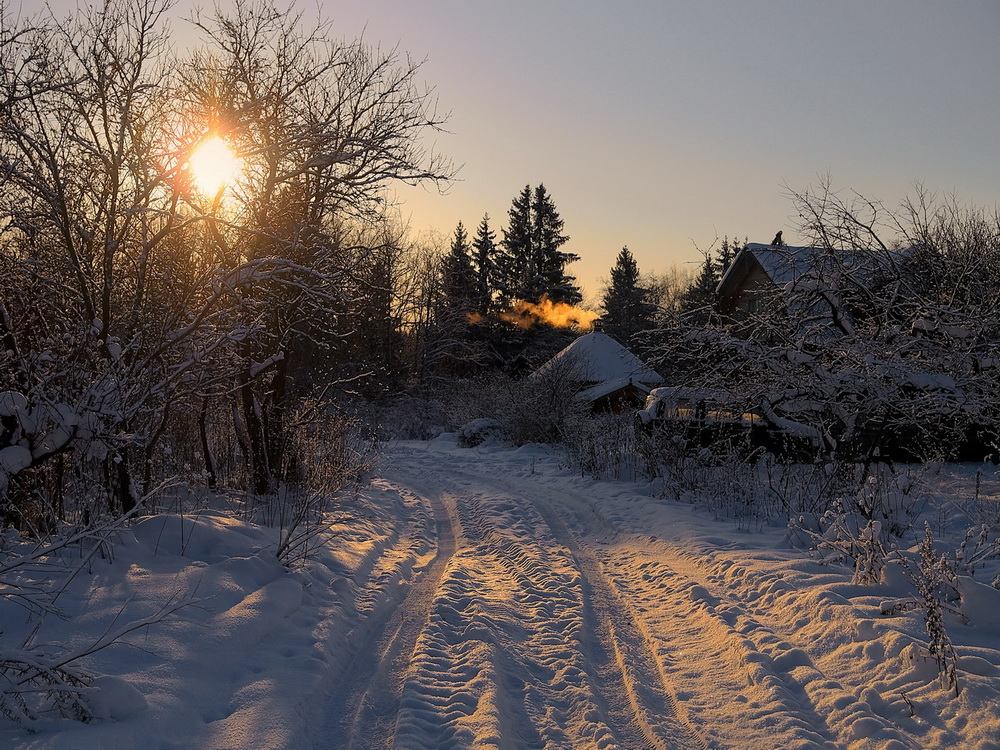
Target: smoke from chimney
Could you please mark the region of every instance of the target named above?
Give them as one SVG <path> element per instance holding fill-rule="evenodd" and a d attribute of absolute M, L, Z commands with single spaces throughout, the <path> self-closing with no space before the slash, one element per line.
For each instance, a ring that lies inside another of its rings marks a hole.
<path fill-rule="evenodd" d="M 536 303 L 525 300 L 515 300 L 510 310 L 500 313 L 500 318 L 523 329 L 528 329 L 538 324 L 543 323 L 559 328 L 575 328 L 586 331 L 592 328 L 595 320 L 599 317 L 598 313 L 565 303 L 559 302 L 552 302 L 546 295 Z"/>

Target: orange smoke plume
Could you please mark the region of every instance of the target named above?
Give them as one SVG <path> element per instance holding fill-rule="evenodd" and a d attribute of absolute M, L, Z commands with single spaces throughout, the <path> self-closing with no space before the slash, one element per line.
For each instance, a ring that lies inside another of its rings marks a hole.
<path fill-rule="evenodd" d="M 552 302 L 547 296 L 543 296 L 536 304 L 526 300 L 516 300 L 509 311 L 500 313 L 500 318 L 523 329 L 527 329 L 540 323 L 544 323 L 557 328 L 576 328 L 582 330 L 590 330 L 593 326 L 594 321 L 599 317 L 598 313 L 565 303 L 559 302 Z"/>

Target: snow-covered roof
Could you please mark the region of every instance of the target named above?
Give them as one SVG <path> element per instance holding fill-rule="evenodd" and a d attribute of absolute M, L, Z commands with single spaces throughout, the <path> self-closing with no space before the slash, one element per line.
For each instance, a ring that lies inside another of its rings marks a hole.
<path fill-rule="evenodd" d="M 808 277 L 822 277 L 832 272 L 857 270 L 871 274 L 886 263 L 886 258 L 876 253 L 859 250 L 832 252 L 824 248 L 805 246 L 775 246 L 759 243 L 748 243 L 720 279 L 717 290 L 721 292 L 730 281 L 739 281 L 738 276 L 745 273 L 745 262 L 739 262 L 748 256 L 753 258 L 775 286 L 784 287 Z M 902 257 L 906 251 L 893 251 L 893 255 Z"/>
<path fill-rule="evenodd" d="M 752 242 L 746 249 L 753 255 L 770 279 L 777 285 L 782 286 L 794 281 L 823 265 L 823 259 L 826 253 L 822 248 L 808 247 L 775 247 Z"/>
<path fill-rule="evenodd" d="M 661 375 L 641 361 L 638 357 L 617 341 L 603 332 L 594 331 L 579 337 L 536 370 L 535 376 L 541 375 L 558 366 L 565 364 L 577 369 L 583 382 L 601 384 L 609 381 L 628 380 L 649 385 L 655 385 L 663 381 Z"/>
<path fill-rule="evenodd" d="M 629 377 L 624 377 L 606 381 L 584 389 L 576 394 L 576 398 L 582 401 L 591 402 L 625 388 L 630 385 L 634 387 L 642 393 L 648 395 L 650 391 L 650 387 Z"/>

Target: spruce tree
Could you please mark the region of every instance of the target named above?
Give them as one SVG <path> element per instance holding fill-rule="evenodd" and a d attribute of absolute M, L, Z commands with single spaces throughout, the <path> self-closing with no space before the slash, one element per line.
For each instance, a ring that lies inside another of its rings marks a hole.
<path fill-rule="evenodd" d="M 529 283 L 532 273 L 533 250 L 532 245 L 532 229 L 531 190 L 530 185 L 526 185 L 514 199 L 508 213 L 508 226 L 504 231 L 503 245 L 504 251 L 498 259 L 497 289 L 500 305 L 505 306 L 515 299 L 529 299 Z"/>
<path fill-rule="evenodd" d="M 638 266 L 634 257 L 626 246 L 618 254 L 615 265 L 611 270 L 611 279 L 604 291 L 602 303 L 604 311 L 603 322 L 605 331 L 623 342 L 628 342 L 635 334 L 652 328 L 655 306 L 649 302 L 649 292 L 640 286 L 639 281 L 640 276 Z"/>
<path fill-rule="evenodd" d="M 716 298 L 716 291 L 720 278 L 717 263 L 710 252 L 705 255 L 700 271 L 685 293 L 681 309 L 699 319 L 706 320 L 710 317 Z"/>
<path fill-rule="evenodd" d="M 736 257 L 749 240 L 744 239 L 742 245 L 736 237 L 730 242 L 727 235 L 722 242 L 716 262 L 720 279 L 724 275 L 735 260 Z"/>
<path fill-rule="evenodd" d="M 564 223 L 543 183 L 535 188 L 532 204 L 532 251 L 533 261 L 531 265 L 532 276 L 529 288 L 531 299 L 537 300 L 544 295 L 554 302 L 561 302 L 576 305 L 583 299 L 573 276 L 566 274 L 565 267 L 580 258 L 577 254 L 561 251 L 562 246 L 570 239 L 563 233 Z"/>
<path fill-rule="evenodd" d="M 455 229 L 449 252 L 443 259 L 441 273 L 441 288 L 444 306 L 449 309 L 468 312 L 476 307 L 476 278 L 470 255 L 470 248 L 468 234 L 461 220 Z"/>
<path fill-rule="evenodd" d="M 565 273 L 565 266 L 579 259 L 578 255 L 560 250 L 569 238 L 562 233 L 564 225 L 552 199 L 542 183 L 533 190 L 527 184 L 514 199 L 508 212 L 509 224 L 504 231 L 503 252 L 498 254 L 494 282 L 498 304 L 504 306 L 516 299 L 536 301 L 545 296 L 556 302 L 579 303 L 582 298 L 574 277 Z"/>
<path fill-rule="evenodd" d="M 484 214 L 472 244 L 474 270 L 476 277 L 476 303 L 479 313 L 485 315 L 491 306 L 497 282 L 497 252 L 495 232 L 490 228 L 488 214 Z"/>

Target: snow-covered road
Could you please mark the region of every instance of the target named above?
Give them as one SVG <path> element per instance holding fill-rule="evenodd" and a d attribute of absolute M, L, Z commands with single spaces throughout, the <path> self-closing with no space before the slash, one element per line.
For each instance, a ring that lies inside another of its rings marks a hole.
<path fill-rule="evenodd" d="M 876 622 L 877 598 L 841 572 L 780 551 L 781 530 L 742 533 L 696 514 L 691 508 L 654 499 L 627 484 L 593 482 L 560 469 L 556 455 L 538 446 L 514 450 L 463 450 L 443 440 L 394 446 L 381 473 L 389 486 L 423 505 L 434 519 L 435 554 L 350 633 L 352 655 L 313 735 L 315 747 L 388 748 L 641 748 L 944 747 L 952 745 L 991 747 L 997 738 L 996 691 L 978 692 L 963 707 L 939 703 L 940 691 L 925 665 L 918 663 L 916 639 L 893 627 L 889 617 Z M 957 717 L 970 711 L 982 720 L 979 725 Z"/>
<path fill-rule="evenodd" d="M 647 485 L 594 480 L 567 469 L 557 448 L 543 446 L 459 448 L 453 436 L 389 445 L 377 477 L 361 493 L 342 496 L 329 518 L 329 538 L 304 565 L 288 570 L 274 556 L 276 529 L 255 525 L 220 506 L 189 514 L 163 513 L 142 519 L 121 534 L 113 555 L 76 579 L 61 601 L 73 617 L 48 619 L 44 640 L 84 648 L 119 620 L 147 617 L 178 592 L 197 592 L 198 602 L 117 647 L 98 652 L 86 666 L 102 678 L 95 697 L 107 710 L 91 723 L 55 719 L 29 730 L 0 722 L 0 747 L 63 750 L 141 747 L 145 750 L 284 750 L 506 748 L 727 748 L 738 750 L 785 748 L 915 749 L 1000 747 L 1000 590 L 965 579 L 961 612 L 947 614 L 947 627 L 959 657 L 961 695 L 941 687 L 919 611 L 893 605 L 914 592 L 894 562 L 877 585 L 854 585 L 850 569 L 789 548 L 786 529 L 714 519 L 702 504 L 663 499 Z M 24 628 L 24 618 L 8 607 L 6 626 Z"/>

